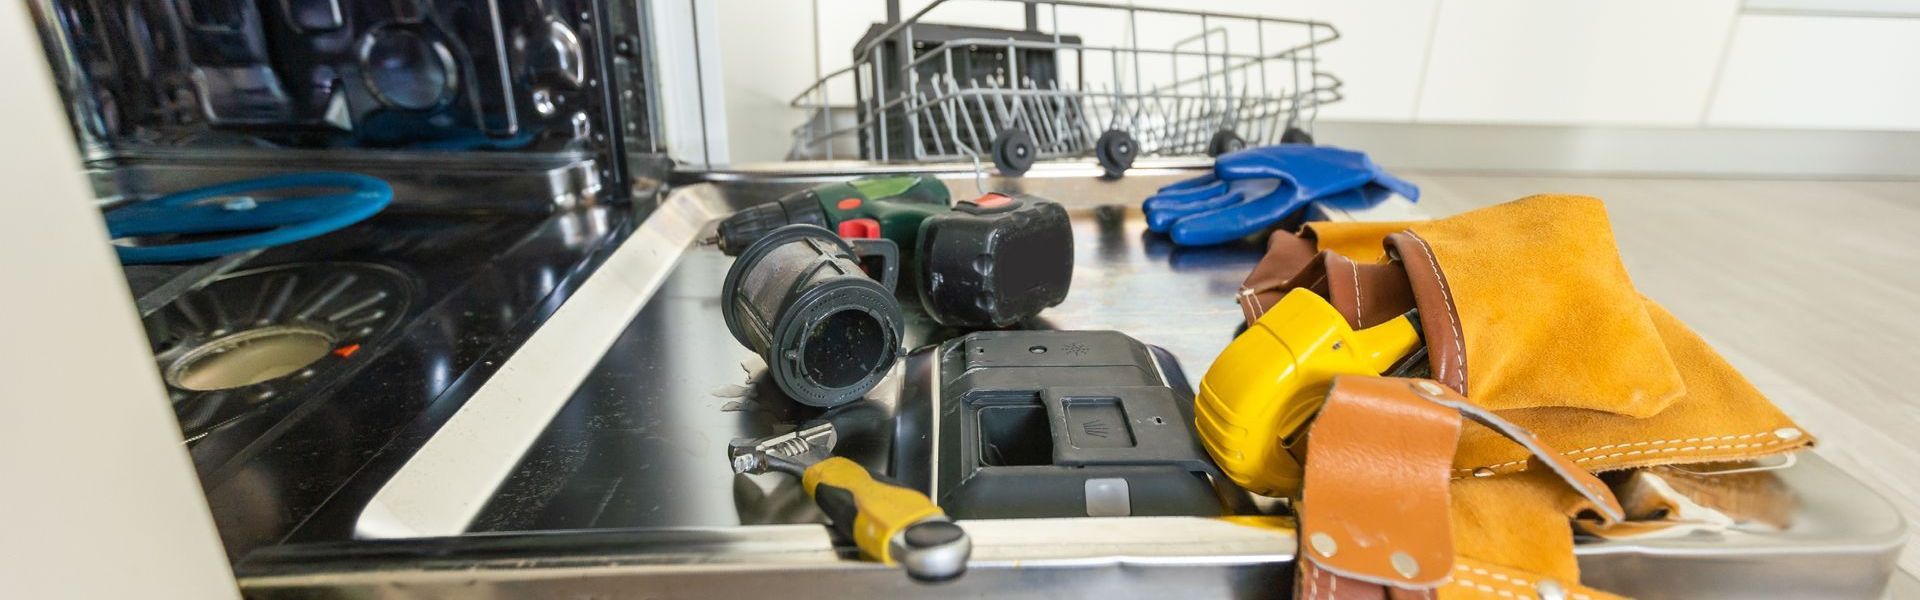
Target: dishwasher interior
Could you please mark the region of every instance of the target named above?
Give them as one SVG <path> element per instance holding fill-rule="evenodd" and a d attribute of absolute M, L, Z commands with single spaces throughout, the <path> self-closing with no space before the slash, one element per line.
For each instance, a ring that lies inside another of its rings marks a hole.
<path fill-rule="evenodd" d="M 1084 512 L 1028 510 L 1017 492 L 959 521 L 974 542 L 969 572 L 957 581 L 928 585 L 861 558 L 852 541 L 831 534 L 792 477 L 733 473 L 729 446 L 826 419 L 841 432 L 836 453 L 925 492 L 944 478 L 914 470 L 937 451 L 942 344 L 967 332 L 938 325 L 903 286 L 906 354 L 862 400 L 830 410 L 794 402 L 768 379 L 766 361 L 733 339 L 723 317 L 723 279 L 733 261 L 710 243 L 717 219 L 813 185 L 866 175 L 933 174 L 959 199 L 1016 192 L 1058 201 L 1070 215 L 1074 264 L 1068 299 L 1014 329 L 1123 332 L 1144 382 L 1165 387 L 1170 427 L 1191 422 L 1192 387 L 1244 322 L 1233 297 L 1265 248 L 1253 242 L 1184 249 L 1147 230 L 1137 204 L 1159 187 L 1205 172 L 1208 160 L 1148 157 L 1117 178 L 1089 164 L 1041 163 L 1021 177 L 986 176 L 966 166 L 829 162 L 740 171 L 676 171 L 660 149 L 648 2 L 585 0 L 408 0 L 362 4 L 332 0 L 43 0 L 32 4 L 105 212 L 161 194 L 229 180 L 307 170 L 342 170 L 378 176 L 393 186 L 393 205 L 376 217 L 320 238 L 195 262 L 128 266 L 127 276 L 243 593 L 252 598 L 475 596 L 706 598 L 768 593 L 791 597 L 986 595 L 1288 596 L 1297 541 L 1287 508 L 1183 471 L 1175 482 L 1206 482 L 1217 505 L 1156 509 L 1150 488 L 1088 495 Z M 1893 507 L 1816 455 L 1766 473 L 1794 499 L 1786 527 L 1678 531 L 1626 540 L 1580 539 L 1576 553 L 1593 584 L 1627 593 L 1873 596 L 1892 571 L 1906 527 Z M 1060 435 L 1028 405 L 981 443 L 1003 449 L 969 467 L 1038 468 L 1026 441 Z M 234 344 L 271 339 L 273 369 L 225 374 L 220 356 Z M 1114 351 L 1105 336 L 1059 345 L 1009 348 L 1066 359 Z M 1316 205 L 1308 219 L 1378 219 L 1352 207 Z M 1106 439 L 1112 430 L 1077 420 L 1079 432 Z"/>
<path fill-rule="evenodd" d="M 232 560 L 285 540 L 411 424 L 451 408 L 592 271 L 656 201 L 669 165 L 656 151 L 651 69 L 641 41 L 650 38 L 643 5 L 567 0 L 513 3 L 452 1 L 389 2 L 205 0 L 120 2 L 52 0 L 29 3 L 101 210 L 108 219 L 180 192 L 234 181 L 322 172 L 371 177 L 390 190 L 390 202 L 371 217 L 328 234 L 166 262 L 126 261 L 124 272 L 196 470 Z M 220 240 L 219 234 L 184 230 L 116 239 L 119 248 L 186 246 Z M 294 198 L 265 193 L 229 199 L 220 208 L 236 215 Z M 158 220 L 190 225 L 195 216 L 180 212 Z M 270 227 L 240 236 L 281 234 Z"/>

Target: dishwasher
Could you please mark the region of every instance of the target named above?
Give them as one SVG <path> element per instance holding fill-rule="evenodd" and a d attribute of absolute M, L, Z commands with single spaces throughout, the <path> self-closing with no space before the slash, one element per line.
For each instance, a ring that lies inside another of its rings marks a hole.
<path fill-rule="evenodd" d="M 1232 296 L 1265 249 L 1256 244 L 1182 248 L 1147 230 L 1138 200 L 1211 166 L 1198 152 L 1221 122 L 1156 147 L 1188 149 L 1111 166 L 1052 161 L 986 174 L 991 135 L 944 149 L 957 163 L 898 162 L 878 137 L 917 118 L 876 104 L 860 162 L 792 163 L 746 170 L 684 169 L 661 153 L 650 4 L 589 0 L 342 2 L 335 0 L 41 1 L 33 5 L 105 211 L 142 198 L 237 178 L 306 170 L 346 170 L 378 176 L 394 185 L 394 206 L 376 217 L 321 238 L 191 263 L 127 267 L 162 373 L 189 373 L 200 348 L 254 329 L 325 337 L 324 353 L 278 377 L 219 385 L 168 375 L 175 410 L 243 594 L 250 598 L 552 597 L 587 598 L 1070 596 L 1287 597 L 1300 542 L 1286 508 L 1246 497 L 1204 515 L 1103 509 L 1076 516 L 961 516 L 973 553 L 960 579 L 928 584 L 861 557 L 853 542 L 831 533 L 792 479 L 734 474 L 729 445 L 832 417 L 846 457 L 882 475 L 923 488 L 930 478 L 905 467 L 926 450 L 906 423 L 929 418 L 923 405 L 941 358 L 931 349 L 960 335 L 906 302 L 903 357 L 865 397 L 832 411 L 791 401 L 768 379 L 766 361 L 728 335 L 722 281 L 734 260 L 709 243 L 719 219 L 817 184 L 881 175 L 931 175 L 959 199 L 991 192 L 1046 197 L 1065 207 L 1073 239 L 1073 291 L 1026 326 L 1038 330 L 1117 330 L 1138 341 L 1152 378 L 1183 402 L 1243 321 Z M 1630 595 L 1875 597 L 1883 590 L 1907 537 L 1897 509 L 1832 464 L 1810 454 L 1766 472 L 1795 499 L 1784 528 L 1727 528 L 1631 539 L 1577 538 L 1575 550 L 1586 584 Z M 1363 208 L 1315 205 L 1310 220 L 1375 220 L 1416 214 L 1408 204 Z M 1098 153 L 1083 138 L 1053 137 L 1046 158 Z M 1300 95 L 1257 130 L 1277 138 L 1293 127 Z M 313 312 L 262 314 L 257 300 L 282 293 Z M 1019 48 L 1063 51 L 1057 36 Z M 831 145 L 817 128 L 802 139 Z"/>

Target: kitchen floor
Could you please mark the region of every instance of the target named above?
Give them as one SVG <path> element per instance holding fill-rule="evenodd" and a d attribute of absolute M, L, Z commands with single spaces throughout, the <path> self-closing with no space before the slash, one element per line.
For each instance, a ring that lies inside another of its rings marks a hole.
<path fill-rule="evenodd" d="M 1821 440 L 1817 452 L 1869 484 L 1899 507 L 1919 534 L 1920 509 L 1920 396 L 1902 383 L 1920 367 L 1920 181 L 1845 181 L 1509 176 L 1413 172 L 1408 178 L 1422 186 L 1424 211 L 1437 217 L 1539 193 L 1571 193 L 1604 198 L 1626 266 L 1640 290 L 1690 324 L 1772 399 Z M 1899 564 L 1907 574 L 1920 573 L 1920 544 L 1910 543 Z M 1897 598 L 1915 592 L 1911 577 L 1894 591 Z"/>

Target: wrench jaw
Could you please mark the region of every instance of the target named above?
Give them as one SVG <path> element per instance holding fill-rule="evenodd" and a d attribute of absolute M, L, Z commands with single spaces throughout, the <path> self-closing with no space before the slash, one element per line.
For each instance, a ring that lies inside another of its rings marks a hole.
<path fill-rule="evenodd" d="M 731 457 L 733 469 L 736 474 L 759 474 L 778 471 L 797 477 L 803 477 L 807 465 L 773 454 L 762 451 L 750 451 Z"/>
<path fill-rule="evenodd" d="M 803 473 L 807 467 L 829 457 L 837 442 L 837 434 L 831 422 L 823 422 L 815 425 L 798 429 L 788 433 L 761 439 L 736 441 L 729 446 L 729 458 L 734 472 L 738 474 L 758 474 L 776 471 L 788 473 L 797 477 Z"/>

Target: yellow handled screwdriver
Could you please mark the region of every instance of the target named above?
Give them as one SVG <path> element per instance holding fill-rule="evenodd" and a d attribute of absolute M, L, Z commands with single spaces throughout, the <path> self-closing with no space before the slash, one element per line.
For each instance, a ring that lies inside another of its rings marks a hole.
<path fill-rule="evenodd" d="M 737 443 L 730 447 L 730 457 L 735 473 L 785 472 L 800 478 L 804 488 L 840 534 L 853 539 L 864 556 L 890 566 L 901 566 L 913 579 L 930 582 L 950 580 L 963 574 L 971 551 L 970 537 L 925 495 L 913 489 L 877 480 L 862 466 L 852 460 L 829 455 L 837 437 L 830 423 L 823 423 L 786 434 L 745 443 Z"/>

